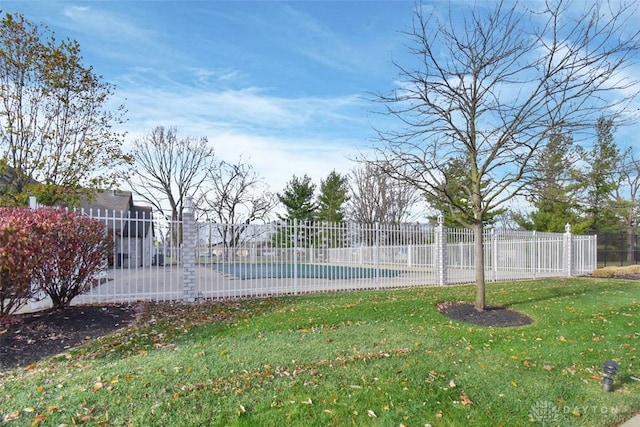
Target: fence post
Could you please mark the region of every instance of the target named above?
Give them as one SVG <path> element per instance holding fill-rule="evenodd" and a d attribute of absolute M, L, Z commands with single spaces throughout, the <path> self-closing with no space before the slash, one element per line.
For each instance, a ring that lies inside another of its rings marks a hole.
<path fill-rule="evenodd" d="M 193 199 L 187 198 L 185 202 L 185 206 L 182 213 L 182 223 L 183 260 L 183 298 L 185 302 L 194 302 L 196 294 L 195 285 L 195 255 L 197 240 L 197 233 L 194 213 L 193 210 Z"/>
<path fill-rule="evenodd" d="M 296 218 L 293 221 L 293 281 L 294 295 L 298 295 L 298 231 L 299 233 L 298 226 L 298 222 Z"/>
<path fill-rule="evenodd" d="M 492 228 L 490 232 L 491 236 L 491 263 L 492 281 L 498 281 L 498 268 L 499 252 L 498 237 L 496 233 L 495 228 Z"/>
<path fill-rule="evenodd" d="M 435 239 L 436 243 L 435 247 L 436 253 L 435 257 L 436 277 L 436 284 L 440 286 L 446 285 L 448 282 L 447 237 L 447 230 L 444 224 L 444 218 L 442 214 L 438 214 L 438 225 L 435 229 Z"/>
<path fill-rule="evenodd" d="M 571 231 L 571 227 L 569 223 L 565 224 L 564 245 L 564 271 L 566 276 L 573 276 L 573 237 Z"/>
<path fill-rule="evenodd" d="M 531 261 L 531 265 L 533 278 L 536 279 L 538 270 L 539 263 L 538 256 L 538 237 L 536 231 L 537 230 L 533 230 L 532 234 L 532 238 Z"/>
<path fill-rule="evenodd" d="M 381 236 L 381 230 L 380 223 L 376 222 L 375 225 L 375 235 L 376 233 L 375 242 L 374 262 L 375 264 L 375 289 L 379 290 L 380 286 L 380 258 Z"/>

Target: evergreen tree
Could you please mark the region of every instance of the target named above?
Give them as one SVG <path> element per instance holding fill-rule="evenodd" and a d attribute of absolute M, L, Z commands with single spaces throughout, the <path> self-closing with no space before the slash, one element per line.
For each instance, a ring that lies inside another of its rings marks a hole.
<path fill-rule="evenodd" d="M 640 260 L 636 255 L 636 235 L 638 232 L 638 218 L 640 218 L 640 160 L 629 151 L 625 161 L 625 168 L 623 172 L 623 180 L 620 186 L 616 191 L 616 208 L 622 220 L 626 235 L 627 251 L 627 263 L 634 264 Z"/>
<path fill-rule="evenodd" d="M 626 153 L 621 151 L 615 142 L 613 136 L 615 129 L 613 119 L 600 117 L 596 125 L 596 140 L 591 150 L 581 150 L 582 157 L 588 168 L 582 177 L 583 197 L 583 208 L 587 222 L 587 228 L 593 231 L 615 231 L 620 229 L 621 223 L 614 208 L 614 194 L 622 179 L 622 174 L 624 170 L 624 160 Z"/>
<path fill-rule="evenodd" d="M 279 202 L 283 204 L 287 214 L 278 216 L 284 223 L 277 231 L 272 240 L 274 247 L 305 247 L 312 246 L 314 242 L 314 238 L 313 233 L 308 232 L 307 226 L 312 224 L 316 218 L 317 206 L 314 199 L 314 195 L 316 187 L 311 181 L 310 177 L 306 175 L 301 178 L 294 175 L 287 184 L 283 192 L 277 194 Z M 296 224 L 296 231 L 294 235 L 294 221 Z"/>
<path fill-rule="evenodd" d="M 579 205 L 576 198 L 578 172 L 575 166 L 577 155 L 573 138 L 560 130 L 550 136 L 549 141 L 535 161 L 534 166 L 533 180 L 529 189 L 529 197 L 534 209 L 528 215 L 516 214 L 513 217 L 520 226 L 528 230 L 555 232 L 564 232 L 566 223 L 570 223 L 574 232 L 584 229 L 585 225 L 579 215 Z"/>
<path fill-rule="evenodd" d="M 328 176 L 325 180 L 321 180 L 320 189 L 320 193 L 317 200 L 318 209 L 317 216 L 317 220 L 333 223 L 338 223 L 343 221 L 345 216 L 344 209 L 344 205 L 348 200 L 348 180 L 346 176 L 343 176 L 334 170 Z"/>
<path fill-rule="evenodd" d="M 314 200 L 314 195 L 316 187 L 311 181 L 311 178 L 306 174 L 301 178 L 294 175 L 287 184 L 283 192 L 277 194 L 278 199 L 284 206 L 286 210 L 286 215 L 278 217 L 283 220 L 296 220 L 300 222 L 310 222 L 316 219 L 317 206 Z"/>
<path fill-rule="evenodd" d="M 469 226 L 461 212 L 468 211 L 471 207 L 472 196 L 471 191 L 472 187 L 465 160 L 458 158 L 453 158 L 448 161 L 446 165 L 442 168 L 443 176 L 441 187 L 441 191 L 434 193 L 425 193 L 425 198 L 428 204 L 434 209 L 442 213 L 444 220 L 444 225 L 448 227 L 454 227 Z M 504 213 L 507 209 L 496 209 L 494 208 L 487 211 L 483 220 L 484 225 L 490 225 L 495 223 L 498 217 Z M 481 183 L 481 188 L 485 188 L 488 184 L 486 180 Z M 435 220 L 435 217 L 430 217 L 431 220 Z"/>
<path fill-rule="evenodd" d="M 320 193 L 317 199 L 318 208 L 317 219 L 325 224 L 321 233 L 316 236 L 317 245 L 322 248 L 339 247 L 343 245 L 346 239 L 346 229 L 340 224 L 343 222 L 345 214 L 345 203 L 349 200 L 348 193 L 349 189 L 347 176 L 342 175 L 333 170 L 325 180 L 321 180 L 320 187 Z"/>

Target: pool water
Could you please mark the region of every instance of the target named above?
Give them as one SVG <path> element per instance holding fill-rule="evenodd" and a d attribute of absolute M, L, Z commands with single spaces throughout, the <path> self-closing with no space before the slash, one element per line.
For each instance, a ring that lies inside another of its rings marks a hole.
<path fill-rule="evenodd" d="M 232 275 L 242 280 L 253 279 L 276 278 L 291 278 L 296 277 L 300 278 L 323 279 L 334 280 L 357 279 L 361 278 L 368 279 L 378 277 L 396 277 L 404 271 L 392 269 L 318 264 L 298 264 L 296 269 L 296 264 L 281 264 L 267 263 L 261 264 L 233 263 L 228 264 L 214 264 L 213 268 L 226 274 Z"/>

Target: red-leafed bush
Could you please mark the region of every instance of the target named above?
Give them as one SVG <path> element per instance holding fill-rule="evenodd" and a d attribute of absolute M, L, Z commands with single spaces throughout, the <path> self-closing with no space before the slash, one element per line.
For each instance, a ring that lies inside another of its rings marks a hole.
<path fill-rule="evenodd" d="M 68 305 L 74 297 L 87 291 L 93 285 L 97 273 L 104 267 L 110 248 L 110 243 L 103 223 L 74 212 L 67 211 L 60 209 L 41 209 L 34 211 L 38 218 L 38 222 L 42 230 L 42 247 L 40 260 L 34 269 L 33 282 L 36 288 L 49 296 L 55 308 L 62 308 Z"/>
<path fill-rule="evenodd" d="M 47 208 L 35 210 L 24 208 L 0 208 L 0 315 L 8 314 L 18 309 L 37 293 L 42 292 L 49 296 L 55 308 L 62 308 L 68 305 L 74 297 L 87 291 L 92 285 L 98 272 L 104 267 L 110 248 L 110 243 L 103 223 L 77 213 L 64 210 Z"/>
<path fill-rule="evenodd" d="M 12 313 L 27 303 L 33 294 L 32 280 L 34 268 L 40 259 L 41 246 L 39 236 L 43 232 L 37 220 L 32 211 L 26 208 L 0 208 L 0 316 Z"/>

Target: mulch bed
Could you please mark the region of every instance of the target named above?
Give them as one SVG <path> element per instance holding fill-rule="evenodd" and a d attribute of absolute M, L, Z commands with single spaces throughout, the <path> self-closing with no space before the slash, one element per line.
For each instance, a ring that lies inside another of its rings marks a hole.
<path fill-rule="evenodd" d="M 489 327 L 513 327 L 529 325 L 535 321 L 532 318 L 522 313 L 500 306 L 490 306 L 481 311 L 477 311 L 473 303 L 465 302 L 453 302 L 449 301 L 438 304 L 438 309 L 440 313 L 454 320 L 475 325 Z"/>
<path fill-rule="evenodd" d="M 117 330 L 135 323 L 141 310 L 139 305 L 104 305 L 100 306 L 69 306 L 62 310 L 50 310 L 34 313 L 11 315 L 0 324 L 0 372 L 6 371 L 20 367 L 26 367 L 44 358 L 57 355 L 66 351 L 89 340 L 112 333 Z"/>

